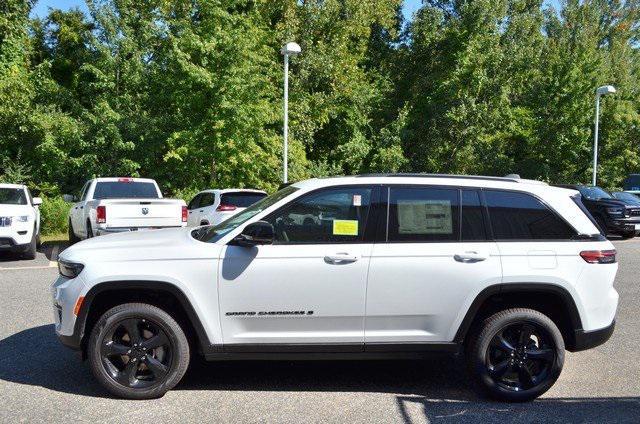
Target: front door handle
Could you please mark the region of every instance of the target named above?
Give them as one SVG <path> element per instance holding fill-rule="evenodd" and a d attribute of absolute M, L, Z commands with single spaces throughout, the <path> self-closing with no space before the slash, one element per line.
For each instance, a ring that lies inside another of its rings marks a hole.
<path fill-rule="evenodd" d="M 336 253 L 338 254 L 326 255 L 324 258 L 325 262 L 332 264 L 343 264 L 356 262 L 358 260 L 358 256 L 350 255 L 347 253 Z"/>
<path fill-rule="evenodd" d="M 485 260 L 488 258 L 487 255 L 481 254 L 477 252 L 473 251 L 467 251 L 467 252 L 456 254 L 454 255 L 454 259 L 459 262 L 468 263 L 480 262 Z"/>

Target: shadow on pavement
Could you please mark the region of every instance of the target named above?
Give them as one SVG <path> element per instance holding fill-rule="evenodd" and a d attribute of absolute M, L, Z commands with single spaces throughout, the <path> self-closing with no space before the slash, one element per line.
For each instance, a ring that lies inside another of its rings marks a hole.
<path fill-rule="evenodd" d="M 449 422 L 640 422 L 640 398 L 544 398 L 531 403 L 514 404 L 498 403 L 478 397 L 469 384 L 461 359 L 448 357 L 422 361 L 236 361 L 211 363 L 195 360 L 183 380 L 175 390 L 290 391 L 391 393 L 396 395 L 397 407 L 405 423 L 442 421 Z M 62 346 L 55 337 L 53 325 L 44 325 L 19 332 L 0 341 L 0 379 L 15 383 L 39 386 L 70 394 L 94 397 L 110 397 L 95 381 L 87 365 L 81 362 L 75 353 Z"/>

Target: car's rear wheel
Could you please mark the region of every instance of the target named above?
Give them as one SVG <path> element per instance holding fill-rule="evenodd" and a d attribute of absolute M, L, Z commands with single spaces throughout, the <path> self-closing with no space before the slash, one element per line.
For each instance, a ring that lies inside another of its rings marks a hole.
<path fill-rule="evenodd" d="M 86 238 L 93 238 L 94 236 L 90 221 L 87 220 L 86 227 Z"/>
<path fill-rule="evenodd" d="M 171 316 L 161 309 L 148 304 L 138 303 L 129 303 L 117 306 L 107 311 L 98 321 L 92 331 L 88 345 L 88 358 L 93 373 L 100 383 L 110 392 L 119 397 L 130 399 L 148 399 L 161 397 L 181 380 L 189 364 L 189 344 L 181 327 Z"/>
<path fill-rule="evenodd" d="M 562 371 L 564 360 L 564 343 L 561 333 L 552 320 L 545 315 L 535 310 L 518 308 L 501 311 L 486 319 L 472 336 L 472 344 L 467 352 L 470 369 L 476 382 L 490 396 L 503 401 L 526 401 L 534 399 L 546 392 L 555 382 Z"/>

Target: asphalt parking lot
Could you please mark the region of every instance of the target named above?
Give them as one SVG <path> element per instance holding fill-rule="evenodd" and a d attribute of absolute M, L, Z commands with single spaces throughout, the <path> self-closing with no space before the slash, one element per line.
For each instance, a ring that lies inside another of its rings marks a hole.
<path fill-rule="evenodd" d="M 640 359 L 638 354 L 640 339 L 640 238 L 628 241 L 615 241 L 621 265 L 616 284 L 621 296 L 616 332 L 608 343 L 594 350 L 567 355 L 562 376 L 551 391 L 535 402 L 523 404 L 502 404 L 480 398 L 471 390 L 459 358 L 447 358 L 427 361 L 343 362 L 230 362 L 193 365 L 180 385 L 161 399 L 150 401 L 124 401 L 111 398 L 93 379 L 87 366 L 72 352 L 61 346 L 55 338 L 52 322 L 53 314 L 48 289 L 56 274 L 54 246 L 46 246 L 34 261 L 18 261 L 6 255 L 0 256 L 0 422 L 176 422 L 401 422 L 410 423 L 433 422 L 640 422 Z"/>

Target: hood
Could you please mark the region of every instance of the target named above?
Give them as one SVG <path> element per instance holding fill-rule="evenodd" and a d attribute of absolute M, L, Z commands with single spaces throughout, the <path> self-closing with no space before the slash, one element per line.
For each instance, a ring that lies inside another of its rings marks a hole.
<path fill-rule="evenodd" d="M 28 205 L 20 205 L 0 204 L 0 216 L 12 216 L 29 215 L 33 215 L 33 208 Z"/>
<path fill-rule="evenodd" d="M 155 230 L 129 232 L 100 236 L 88 239 L 75 244 L 63 251 L 59 256 L 60 260 L 84 263 L 99 261 L 140 260 L 174 260 L 204 258 L 218 258 L 221 246 L 214 243 L 205 243 L 193 239 L 190 234 L 193 228 L 172 228 Z"/>
<path fill-rule="evenodd" d="M 596 202 L 601 205 L 609 207 L 626 207 L 626 203 L 624 201 L 617 199 L 612 199 L 603 198 L 596 200 L 592 200 L 592 202 Z"/>

